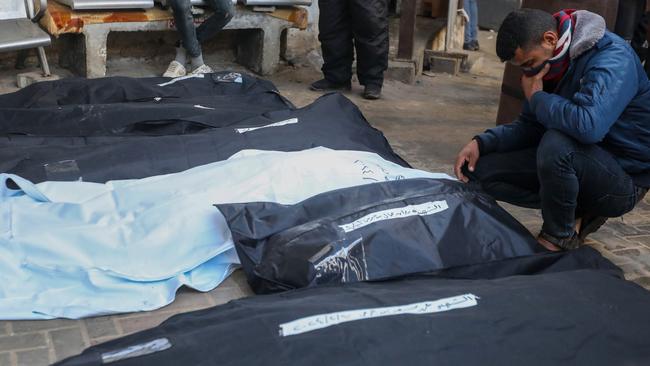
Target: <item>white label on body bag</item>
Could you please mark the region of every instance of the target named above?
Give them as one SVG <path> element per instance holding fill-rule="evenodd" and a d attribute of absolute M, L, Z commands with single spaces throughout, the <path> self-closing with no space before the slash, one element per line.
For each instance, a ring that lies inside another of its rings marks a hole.
<path fill-rule="evenodd" d="M 371 213 L 350 223 L 338 226 L 346 233 L 351 232 L 377 222 L 392 219 L 403 218 L 413 216 L 425 216 L 434 214 L 448 209 L 448 205 L 446 201 L 436 201 L 432 202 L 428 202 L 416 205 L 410 205 Z"/>
<path fill-rule="evenodd" d="M 298 119 L 296 118 L 292 118 L 286 120 L 262 126 L 256 127 L 243 128 L 235 129 L 235 131 L 241 134 L 261 129 L 274 127 L 278 127 L 298 123 Z"/>
<path fill-rule="evenodd" d="M 343 311 L 316 315 L 302 318 L 286 323 L 280 324 L 280 335 L 285 337 L 304 333 L 344 323 L 366 319 L 406 314 L 412 314 L 417 315 L 424 314 L 428 314 L 476 306 L 478 297 L 472 294 L 465 294 L 457 296 L 445 298 L 433 301 L 428 301 L 404 305 Z"/>

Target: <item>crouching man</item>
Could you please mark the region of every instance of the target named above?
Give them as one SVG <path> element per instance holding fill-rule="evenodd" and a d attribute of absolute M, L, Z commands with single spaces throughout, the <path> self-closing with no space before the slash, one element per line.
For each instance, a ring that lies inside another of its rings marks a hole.
<path fill-rule="evenodd" d="M 584 10 L 563 10 L 554 15 L 539 10 L 522 9 L 509 14 L 500 27 L 497 40 L 497 53 L 500 58 L 521 68 L 524 74 L 521 83 L 527 100 L 517 121 L 490 129 L 476 137 L 459 152 L 455 165 L 455 173 L 460 180 L 477 182 L 496 199 L 524 207 L 541 209 L 544 222 L 537 241 L 551 251 L 578 247 L 587 235 L 595 231 L 610 217 L 618 217 L 632 210 L 650 188 L 650 82 L 632 48 L 622 39 L 606 30 L 605 21 L 601 16 Z"/>

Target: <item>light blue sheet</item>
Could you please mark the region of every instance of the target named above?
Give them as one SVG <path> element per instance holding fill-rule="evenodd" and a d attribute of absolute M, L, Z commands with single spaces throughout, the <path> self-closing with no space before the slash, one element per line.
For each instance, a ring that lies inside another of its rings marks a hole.
<path fill-rule="evenodd" d="M 218 203 L 265 201 L 292 204 L 326 191 L 379 181 L 422 177 L 452 179 L 446 175 L 404 168 L 366 152 L 335 151 L 320 147 L 300 152 L 243 151 L 224 161 L 198 167 L 179 173 L 134 180 L 113 181 L 103 184 L 80 182 L 46 182 L 35 185 L 14 175 L 0 174 L 0 319 L 44 319 L 56 317 L 75 318 L 115 313 L 152 310 L 171 303 L 178 288 L 183 285 L 202 291 L 209 291 L 223 281 L 239 264 L 224 217 L 212 205 Z M 21 190 L 9 190 L 6 180 L 11 180 L 20 186 Z"/>

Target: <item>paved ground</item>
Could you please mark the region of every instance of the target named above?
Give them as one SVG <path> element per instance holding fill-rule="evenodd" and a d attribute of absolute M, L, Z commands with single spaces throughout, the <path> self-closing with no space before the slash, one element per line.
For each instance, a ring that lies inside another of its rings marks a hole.
<path fill-rule="evenodd" d="M 362 89 L 358 87 L 347 95 L 360 106 L 371 123 L 383 131 L 399 153 L 416 167 L 434 171 L 451 172 L 451 163 L 458 149 L 475 134 L 493 125 L 496 114 L 502 68 L 490 51 L 491 33 L 482 33 L 482 44 L 486 49 L 483 72 L 475 75 L 424 77 L 414 86 L 387 80 L 383 100 L 369 103 L 358 96 Z M 174 303 L 157 311 L 88 319 L 79 321 L 65 320 L 0 322 L 0 365 L 44 365 L 78 353 L 88 346 L 154 326 L 177 313 L 218 305 L 233 299 L 252 295 L 240 270 L 236 271 L 225 283 L 207 294 L 186 290 L 180 291 Z M 627 277 L 650 290 L 650 201 L 647 197 L 634 211 L 619 219 L 610 220 L 601 230 L 593 235 L 589 243 L 624 269 Z M 306 90 L 308 83 L 318 77 L 318 72 L 307 67 L 287 68 L 271 78 L 286 96 L 298 105 L 305 105 L 319 95 Z M 505 205 L 507 209 L 534 233 L 538 232 L 541 222 L 539 212 Z M 143 66 L 136 71 L 114 63 L 111 74 L 153 75 L 165 66 L 151 65 L 142 60 Z M 12 91 L 12 69 L 0 69 L 0 93 Z M 228 64 L 223 67 L 238 67 Z"/>

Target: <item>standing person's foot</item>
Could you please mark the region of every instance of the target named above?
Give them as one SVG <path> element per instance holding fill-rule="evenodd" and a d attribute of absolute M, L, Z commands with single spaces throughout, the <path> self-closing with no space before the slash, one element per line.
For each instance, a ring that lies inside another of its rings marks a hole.
<path fill-rule="evenodd" d="M 315 82 L 310 85 L 310 89 L 314 91 L 324 91 L 347 90 L 351 90 L 351 82 L 349 81 L 345 83 L 338 84 L 330 81 L 326 79 L 322 79 Z"/>
<path fill-rule="evenodd" d="M 214 73 L 213 72 L 213 71 L 208 65 L 204 64 L 202 64 L 202 65 L 195 69 L 191 72 L 193 75 Z"/>
<path fill-rule="evenodd" d="M 187 73 L 185 66 L 178 62 L 179 61 L 173 60 L 169 65 L 167 69 L 163 75 L 163 77 L 166 77 L 173 78 L 185 76 Z"/>
<path fill-rule="evenodd" d="M 463 48 L 464 50 L 473 51 L 479 51 L 480 49 L 478 41 L 471 41 L 463 44 Z"/>
<path fill-rule="evenodd" d="M 363 97 L 364 98 L 370 100 L 376 100 L 381 98 L 381 95 L 382 87 L 378 85 L 366 85 L 364 90 Z"/>

